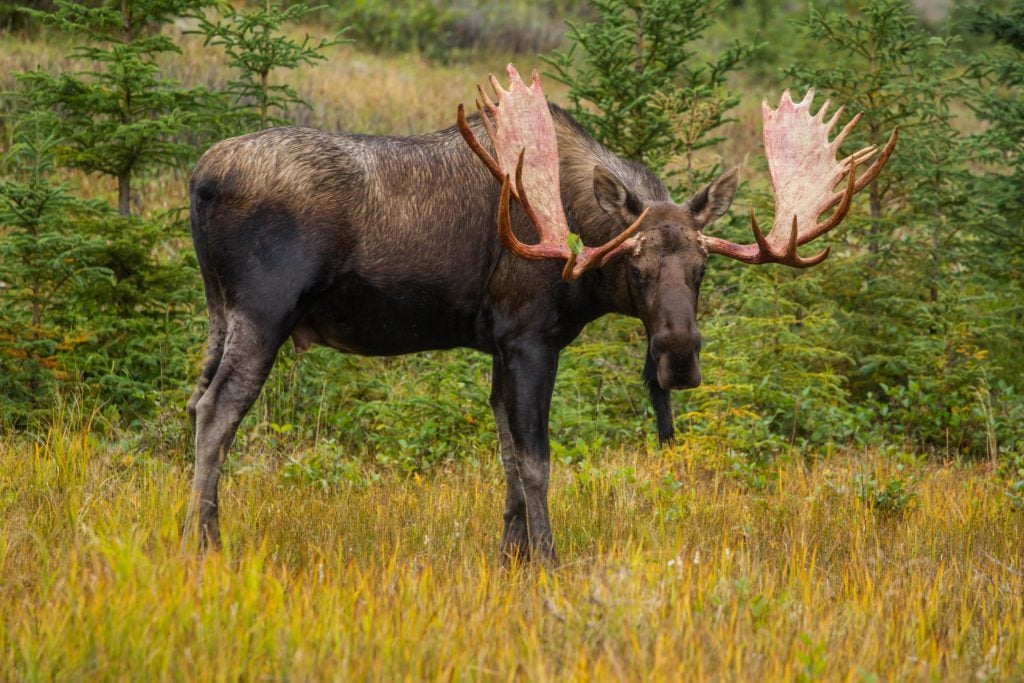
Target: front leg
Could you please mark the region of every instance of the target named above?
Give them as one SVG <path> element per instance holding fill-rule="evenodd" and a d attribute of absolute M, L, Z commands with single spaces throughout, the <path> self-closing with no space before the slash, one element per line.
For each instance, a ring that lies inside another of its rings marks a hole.
<path fill-rule="evenodd" d="M 555 560 L 547 501 L 550 466 L 550 448 L 548 436 L 548 423 L 552 392 L 557 371 L 558 351 L 538 343 L 517 341 L 504 346 L 494 360 L 493 369 L 491 403 L 499 433 L 499 443 L 507 488 L 502 551 L 505 558 L 527 560 L 535 556 L 551 562 Z"/>

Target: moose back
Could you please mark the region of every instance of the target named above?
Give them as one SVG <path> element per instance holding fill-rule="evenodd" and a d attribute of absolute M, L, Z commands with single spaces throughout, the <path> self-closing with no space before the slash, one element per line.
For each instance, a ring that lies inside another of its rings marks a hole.
<path fill-rule="evenodd" d="M 777 111 L 765 106 L 765 139 L 776 196 L 776 222 L 766 237 L 751 216 L 756 243 L 742 246 L 703 234 L 704 229 L 728 210 L 737 187 L 737 170 L 722 175 L 681 204 L 673 203 L 663 183 L 642 165 L 618 157 L 589 136 L 567 113 L 547 103 L 536 75 L 528 87 L 510 65 L 508 92 L 492 79 L 498 103 L 482 94 L 481 115 L 466 118 L 460 105 L 456 127 L 416 137 L 382 137 L 329 133 L 303 128 L 274 128 L 217 143 L 202 156 L 190 179 L 191 231 L 204 283 L 210 323 L 206 362 L 187 408 L 195 436 L 196 464 L 187 530 L 197 521 L 201 545 L 219 546 L 218 483 L 223 462 L 238 425 L 259 394 L 281 347 L 290 336 L 299 352 L 317 344 L 363 355 L 390 355 L 456 347 L 477 349 L 493 356 L 491 401 L 507 487 L 501 548 L 508 558 L 555 557 L 547 505 L 549 470 L 548 416 L 560 352 L 590 321 L 612 312 L 640 318 L 648 334 L 643 374 L 655 405 L 660 439 L 673 435 L 668 390 L 699 386 L 701 338 L 695 317 L 708 254 L 719 253 L 749 263 L 777 262 L 802 268 L 826 257 L 801 258 L 796 249 L 840 223 L 853 196 L 877 175 L 895 146 L 896 132 L 868 170 L 857 177 L 857 167 L 876 152 L 872 147 L 838 161 L 834 155 L 856 118 L 831 142 L 828 137 L 840 114 L 823 121 L 826 104 L 812 117 L 812 92 L 798 104 L 786 92 Z M 818 216 L 835 207 L 830 219 L 818 224 Z"/>

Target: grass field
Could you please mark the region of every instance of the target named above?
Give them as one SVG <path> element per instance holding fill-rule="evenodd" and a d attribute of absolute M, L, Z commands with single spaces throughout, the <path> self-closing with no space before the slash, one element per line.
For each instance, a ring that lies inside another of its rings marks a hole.
<path fill-rule="evenodd" d="M 0 678 L 9 680 L 186 679 L 214 680 L 397 679 L 818 680 L 1019 680 L 1024 671 L 1024 516 L 1011 507 L 986 466 L 928 464 L 875 453 L 837 453 L 816 466 L 795 459 L 768 473 L 767 485 L 752 488 L 729 474 L 718 453 L 680 446 L 662 451 L 593 454 L 593 460 L 555 466 L 551 502 L 561 563 L 556 567 L 502 568 L 497 552 L 503 484 L 493 454 L 477 453 L 479 466 L 460 465 L 405 479 L 385 473 L 354 484 L 326 488 L 290 485 L 279 473 L 291 452 L 251 449 L 222 486 L 225 552 L 204 557 L 180 546 L 190 469 L 181 453 L 132 453 L 85 430 L 64 426 L 39 439 L 17 438 L 0 442 Z M 875 481 L 901 481 L 899 505 L 863 483 Z"/>

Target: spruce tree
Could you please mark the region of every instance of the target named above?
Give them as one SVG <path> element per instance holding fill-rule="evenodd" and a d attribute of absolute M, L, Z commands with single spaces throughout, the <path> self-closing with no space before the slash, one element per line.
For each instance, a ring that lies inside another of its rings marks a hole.
<path fill-rule="evenodd" d="M 54 11 L 26 10 L 45 27 L 68 34 L 76 44 L 69 56 L 80 65 L 77 70 L 54 74 L 40 69 L 18 74 L 26 107 L 39 122 L 62 140 L 56 159 L 59 164 L 89 173 L 101 173 L 117 180 L 119 214 L 126 217 L 132 213 L 133 183 L 144 170 L 179 164 L 194 157 L 196 149 L 181 138 L 199 123 L 203 90 L 186 88 L 162 75 L 158 60 L 164 55 L 181 52 L 170 37 L 159 31 L 172 18 L 199 11 L 210 4 L 210 0 L 122 0 L 115 4 L 86 5 L 72 0 L 54 0 Z"/>
<path fill-rule="evenodd" d="M 669 177 L 684 169 L 680 192 L 689 194 L 697 184 L 710 178 L 718 168 L 696 168 L 692 152 L 721 141 L 711 133 L 724 123 L 739 97 L 726 92 L 726 77 L 750 56 L 753 48 L 736 43 L 709 62 L 700 61 L 696 46 L 721 9 L 722 3 L 705 0 L 588 0 L 589 9 L 598 17 L 593 21 L 567 21 L 570 47 L 545 59 L 555 71 L 551 76 L 569 86 L 570 111 L 599 141 L 626 157 L 643 163 L 657 173 Z"/>
<path fill-rule="evenodd" d="M 58 383 L 73 379 L 73 354 L 91 338 L 90 323 L 79 306 L 91 288 L 111 278 L 110 271 L 97 265 L 97 255 L 104 249 L 103 241 L 79 230 L 82 224 L 99 220 L 110 211 L 106 203 L 75 198 L 67 184 L 53 181 L 53 158 L 60 140 L 23 125 L 14 132 L 14 143 L 2 160 L 3 176 L 0 180 L 0 357 L 0 395 L 4 395 L 3 425 L 20 425 L 33 416 L 48 413 L 51 407 L 51 393 Z"/>
<path fill-rule="evenodd" d="M 300 2 L 284 7 L 268 0 L 251 9 L 240 11 L 229 5 L 223 6 L 223 16 L 213 20 L 199 14 L 200 33 L 205 34 L 205 43 L 222 46 L 227 56 L 229 65 L 237 71 L 237 77 L 228 83 L 226 90 L 232 120 L 231 132 L 242 132 L 288 123 L 285 114 L 290 106 L 309 106 L 289 84 L 271 82 L 271 74 L 277 69 L 294 69 L 302 64 L 312 64 L 326 59 L 324 52 L 327 48 L 343 42 L 340 32 L 333 37 L 315 41 L 308 33 L 300 43 L 281 31 L 285 24 L 297 22 L 310 13 L 319 9 Z"/>

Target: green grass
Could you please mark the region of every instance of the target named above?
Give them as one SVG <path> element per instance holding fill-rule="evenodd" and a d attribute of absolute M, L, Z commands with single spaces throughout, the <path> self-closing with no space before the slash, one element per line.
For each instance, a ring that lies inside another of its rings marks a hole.
<path fill-rule="evenodd" d="M 386 468 L 346 485 L 297 485 L 281 468 L 294 451 L 255 443 L 222 486 L 225 551 L 203 557 L 179 546 L 190 475 L 183 453 L 130 453 L 97 436 L 97 430 L 61 421 L 44 436 L 6 438 L 0 452 L 0 671 L 15 680 L 522 679 L 677 680 L 682 671 L 688 679 L 741 680 L 1017 679 L 1024 666 L 1024 516 L 1009 505 L 997 480 L 981 466 L 906 463 L 898 473 L 912 488 L 914 505 L 878 509 L 858 484 L 866 477 L 885 482 L 897 473 L 892 457 L 873 452 L 836 454 L 812 468 L 798 459 L 776 466 L 768 487 L 751 488 L 728 472 L 726 453 L 686 445 L 659 452 L 593 452 L 577 465 L 555 463 L 551 502 L 561 565 L 503 570 L 497 554 L 503 484 L 493 453 L 479 453 L 480 466 L 451 465 L 406 478 Z"/>

